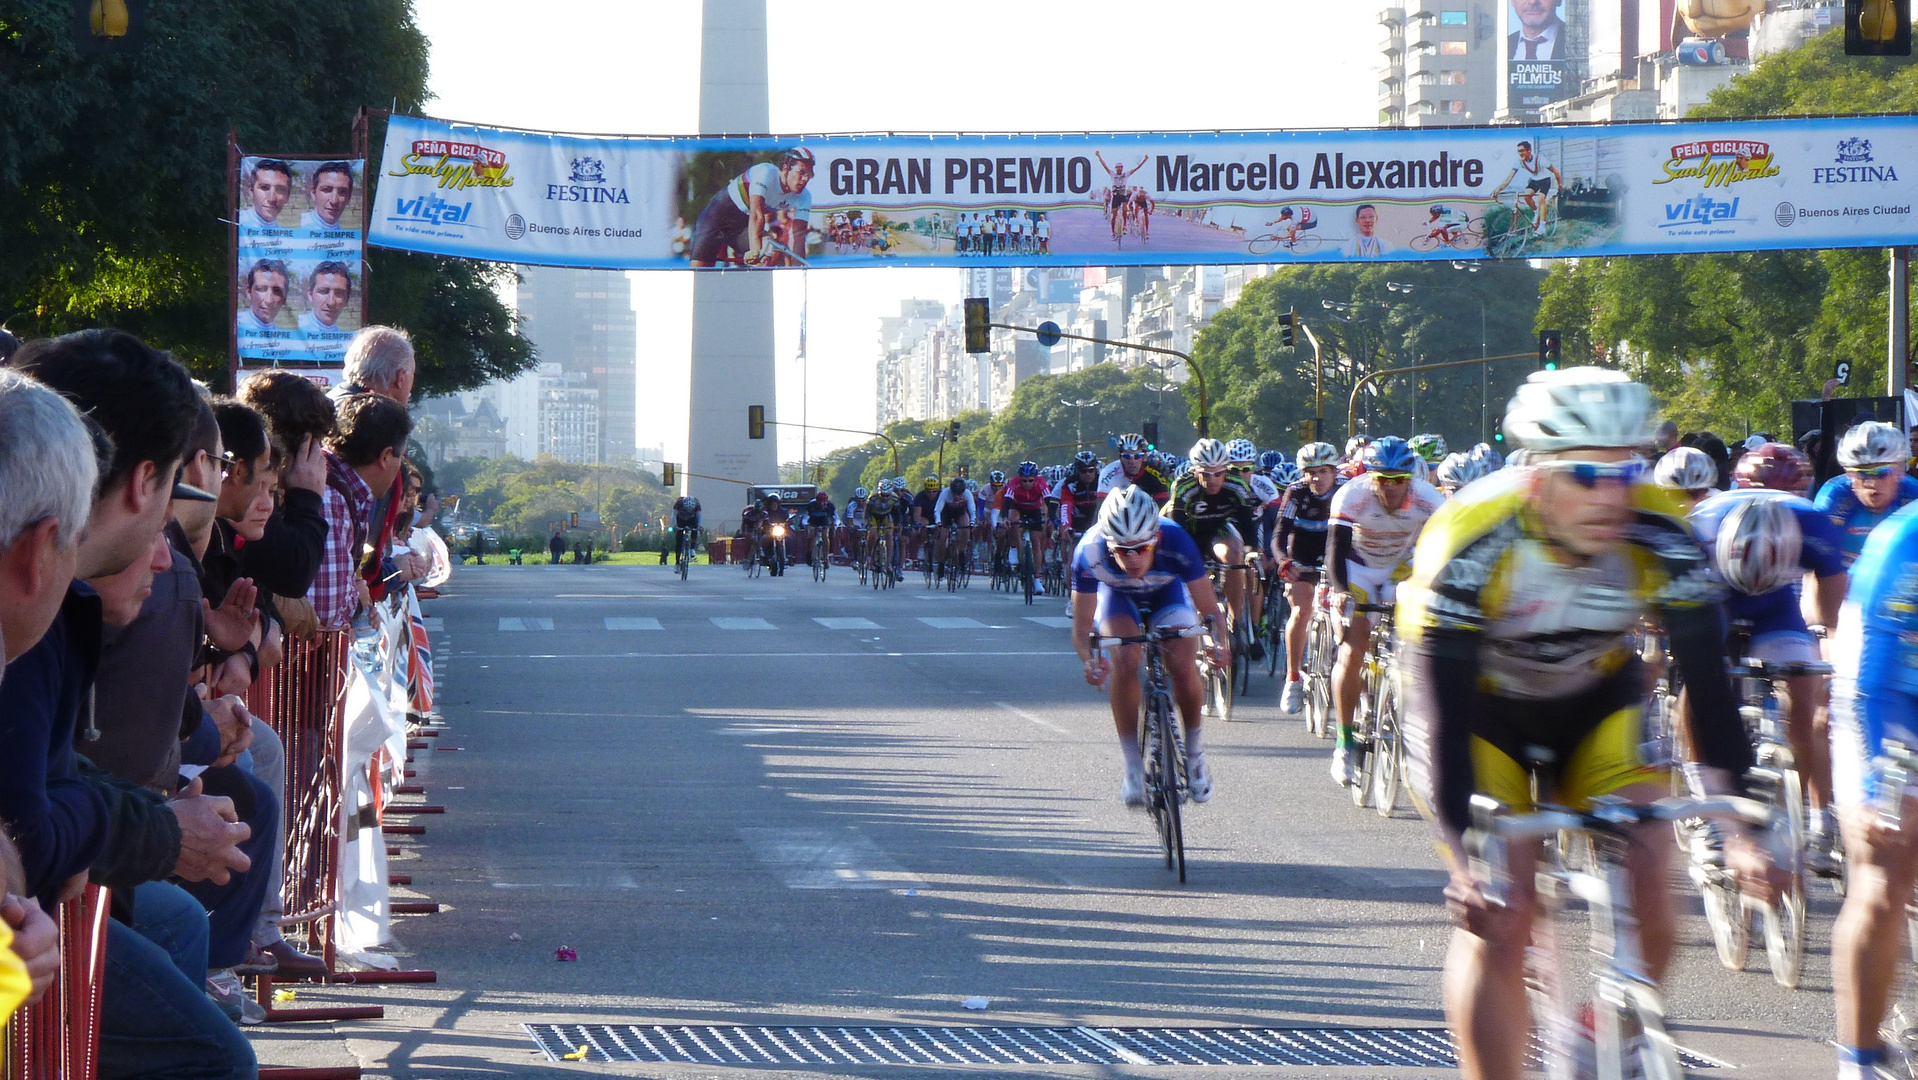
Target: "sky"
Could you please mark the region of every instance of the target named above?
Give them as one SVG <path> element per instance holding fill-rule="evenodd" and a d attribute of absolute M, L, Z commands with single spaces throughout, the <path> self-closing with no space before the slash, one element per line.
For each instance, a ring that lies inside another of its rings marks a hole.
<path fill-rule="evenodd" d="M 968 0 L 964 3 L 770 0 L 768 7 L 770 118 L 774 133 L 803 134 L 888 130 L 989 132 L 1327 128 L 1375 125 L 1379 5 L 1348 0 L 1071 4 L 1025 0 Z M 689 0 L 414 0 L 417 21 L 431 46 L 430 115 L 482 124 L 600 134 L 696 134 L 700 5 Z M 960 300 L 959 273 L 949 269 L 838 269 L 816 273 L 780 272 L 776 293 L 779 416 L 846 428 L 872 428 L 879 316 L 897 313 L 902 298 Z M 638 327 L 639 445 L 665 445 L 667 460 L 684 461 L 689 383 L 691 271 L 632 272 Z M 806 301 L 809 361 L 796 360 L 802 292 Z M 858 439 L 816 432 L 812 455 Z M 781 431 L 781 460 L 800 457 L 799 434 Z"/>

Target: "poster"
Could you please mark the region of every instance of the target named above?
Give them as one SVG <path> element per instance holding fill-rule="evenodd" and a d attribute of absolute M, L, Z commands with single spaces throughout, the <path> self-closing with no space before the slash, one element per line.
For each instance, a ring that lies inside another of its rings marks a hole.
<path fill-rule="evenodd" d="M 1514 116 L 1535 115 L 1542 106 L 1578 93 L 1585 63 L 1584 42 L 1573 35 L 1563 16 L 1563 0 L 1508 0 L 1501 11 L 1505 39 L 1500 114 Z"/>
<path fill-rule="evenodd" d="M 368 242 L 389 247 L 511 263 L 635 269 L 820 267 L 894 265 L 976 268 L 1528 258 L 1918 244 L 1911 211 L 1918 168 L 1918 116 L 1379 130 L 1020 136 L 805 136 L 740 139 L 583 137 L 487 128 L 395 115 L 389 123 Z"/>
<path fill-rule="evenodd" d="M 234 344 L 242 367 L 342 363 L 347 343 L 363 322 L 365 192 L 363 159 L 241 156 L 237 186 Z"/>

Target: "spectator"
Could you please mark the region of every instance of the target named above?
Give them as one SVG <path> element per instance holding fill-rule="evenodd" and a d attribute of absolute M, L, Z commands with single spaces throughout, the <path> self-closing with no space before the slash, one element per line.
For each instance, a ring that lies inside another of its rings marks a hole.
<path fill-rule="evenodd" d="M 360 607 L 370 605 L 372 598 L 363 578 L 354 577 L 371 540 L 373 491 L 391 490 L 399 473 L 411 424 L 405 407 L 374 393 L 348 395 L 338 406 L 335 431 L 326 444 L 327 488 L 323 506 L 329 529 L 321 569 L 313 591 L 314 607 L 321 626 L 346 626 Z"/>
<path fill-rule="evenodd" d="M 18 891 L 23 888 L 18 856 L 4 832 L 0 830 L 0 1026 L 19 1005 L 37 1003 L 45 994 L 60 964 L 58 927 L 46 913 Z"/>
<path fill-rule="evenodd" d="M 1710 432 L 1700 432 L 1696 447 L 1711 457 L 1718 470 L 1718 490 L 1728 490 L 1732 480 L 1732 463 L 1727 446 L 1719 437 Z"/>
<path fill-rule="evenodd" d="M 1664 419 L 1657 427 L 1654 433 L 1653 444 L 1657 455 L 1661 456 L 1677 446 L 1680 440 L 1678 429 L 1675 423 L 1669 419 Z"/>
<path fill-rule="evenodd" d="M 556 565 L 560 563 L 562 556 L 566 549 L 565 543 L 559 531 L 556 530 L 549 541 L 548 548 L 550 556 L 551 564 Z"/>
<path fill-rule="evenodd" d="M 0 810 L 19 845 L 28 891 L 45 905 L 78 892 L 88 878 L 115 890 L 116 917 L 108 922 L 98 1073 L 105 1080 L 164 1072 L 176 1077 L 252 1077 L 256 1068 L 249 1044 L 203 995 L 207 914 L 195 900 L 164 877 L 224 882 L 249 863 L 236 846 L 249 835 L 228 799 L 202 795 L 197 784 L 172 801 L 99 771 L 76 751 L 98 738 L 91 725 L 76 736 L 82 702 L 90 696 L 103 625 L 101 598 L 81 581 L 74 581 L 44 638 L 12 661 L 0 686 Z M 109 437 L 90 516 L 74 562 L 74 576 L 84 579 L 116 575 L 151 553 L 170 509 L 169 493 L 187 494 L 173 478 L 183 459 L 198 395 L 182 367 L 129 334 L 95 330 L 32 343 L 13 357 L 12 366 L 63 393 Z"/>
<path fill-rule="evenodd" d="M 239 385 L 239 400 L 262 415 L 280 471 L 278 504 L 258 540 L 249 542 L 239 559 L 241 572 L 274 598 L 271 602 L 290 636 L 305 633 L 319 625 L 309 596 L 320 567 L 327 538 L 327 522 L 322 511 L 322 495 L 327 477 L 321 446 L 334 427 L 334 405 L 315 384 L 287 370 L 255 372 Z"/>
<path fill-rule="evenodd" d="M 377 325 L 363 328 L 349 342 L 344 364 L 344 382 L 332 392 L 337 402 L 355 393 L 373 393 L 390 399 L 404 407 L 409 407 L 416 367 L 414 347 L 409 336 L 399 328 Z M 386 582 L 394 578 L 396 568 L 386 563 L 384 556 L 389 550 L 399 492 L 396 480 L 387 487 L 375 487 L 368 538 L 373 550 L 383 557 L 368 562 L 361 572 L 372 599 L 382 598 Z"/>

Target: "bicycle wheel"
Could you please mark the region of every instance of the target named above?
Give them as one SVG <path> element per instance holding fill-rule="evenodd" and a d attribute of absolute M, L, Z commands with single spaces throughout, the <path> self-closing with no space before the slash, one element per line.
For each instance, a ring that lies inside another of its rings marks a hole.
<path fill-rule="evenodd" d="M 1019 574 L 1025 603 L 1029 605 L 1034 604 L 1035 592 L 1035 573 L 1033 565 L 1033 553 L 1029 532 L 1021 541 Z"/>
<path fill-rule="evenodd" d="M 1182 804 L 1184 796 L 1183 763 L 1180 745 L 1172 728 L 1174 721 L 1170 701 L 1162 697 L 1157 719 L 1162 732 L 1158 740 L 1161 759 L 1161 774 L 1167 783 L 1164 792 L 1166 845 L 1169 869 L 1175 866 L 1181 883 L 1186 882 L 1186 865 L 1182 824 Z"/>
<path fill-rule="evenodd" d="M 1397 805 L 1404 751 L 1398 715 L 1396 694 L 1388 684 L 1381 692 L 1381 704 L 1374 737 L 1371 794 L 1372 806 L 1382 818 L 1392 818 Z"/>
<path fill-rule="evenodd" d="M 1322 245 L 1323 238 L 1315 234 L 1308 234 L 1299 237 L 1290 247 L 1293 254 L 1307 254 L 1316 250 Z"/>
<path fill-rule="evenodd" d="M 1761 923 L 1769 967 L 1775 983 L 1788 989 L 1796 989 L 1802 975 L 1806 933 L 1806 899 L 1802 865 L 1791 866 L 1792 877 L 1786 891 L 1761 911 Z M 1778 769 L 1779 779 L 1772 804 L 1783 811 L 1777 824 L 1776 849 L 1796 854 L 1804 851 L 1806 841 L 1802 781 L 1795 767 Z"/>
<path fill-rule="evenodd" d="M 1276 235 L 1268 234 L 1256 238 L 1248 242 L 1248 253 L 1255 256 L 1270 254 L 1279 248 L 1283 242 L 1282 238 Z"/>
<path fill-rule="evenodd" d="M 1426 234 L 1420 234 L 1413 237 L 1409 245 L 1415 252 L 1428 253 L 1435 250 L 1444 242 L 1441 238 Z"/>
<path fill-rule="evenodd" d="M 1376 667 L 1369 663 L 1362 680 L 1360 695 L 1354 710 L 1354 728 L 1349 752 L 1358 756 L 1356 782 L 1348 785 L 1348 792 L 1354 805 L 1362 809 L 1370 805 L 1379 755 L 1375 751 L 1378 695 Z"/>
<path fill-rule="evenodd" d="M 1237 620 L 1234 625 L 1232 637 L 1233 652 L 1234 685 L 1237 696 L 1244 696 L 1249 694 L 1252 663 L 1250 656 L 1250 646 L 1252 638 L 1252 628 L 1241 620 Z"/>
<path fill-rule="evenodd" d="M 1142 756 L 1145 808 L 1160 838 L 1168 870 L 1174 866 L 1174 860 L 1166 811 L 1167 800 L 1165 794 L 1171 787 L 1165 777 L 1159 743 L 1163 727 L 1159 722 L 1159 712 L 1171 706 L 1164 695 L 1155 691 L 1149 693 L 1141 711 L 1139 738 Z"/>
<path fill-rule="evenodd" d="M 1484 246 L 1485 238 L 1483 219 L 1478 219 L 1471 222 L 1461 229 L 1451 246 L 1460 251 L 1476 250 Z"/>
<path fill-rule="evenodd" d="M 1738 890 L 1721 871 L 1704 871 L 1694 866 L 1694 875 L 1706 875 L 1700 884 L 1706 916 L 1721 965 L 1731 971 L 1744 971 L 1749 955 L 1751 914 L 1744 908 Z"/>

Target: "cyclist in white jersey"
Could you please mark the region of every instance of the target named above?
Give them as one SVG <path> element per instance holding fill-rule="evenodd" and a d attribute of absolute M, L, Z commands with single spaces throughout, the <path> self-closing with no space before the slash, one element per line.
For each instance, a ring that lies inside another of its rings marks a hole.
<path fill-rule="evenodd" d="M 1266 222 L 1266 226 L 1277 227 L 1282 230 L 1283 236 L 1288 246 L 1296 244 L 1301 233 L 1315 229 L 1318 223 L 1315 214 L 1309 206 L 1282 206 L 1276 219 Z"/>
<path fill-rule="evenodd" d="M 761 263 L 766 239 L 781 239 L 793 252 L 805 252 L 812 196 L 806 189 L 813 175 L 814 155 L 804 148 L 792 148 L 777 162 L 761 162 L 751 166 L 714 195 L 695 223 L 690 261 L 693 267 L 712 267 L 725 257 L 728 248 L 751 265 Z M 782 211 L 789 211 L 791 226 L 784 238 L 774 236 Z"/>
<path fill-rule="evenodd" d="M 1524 186 L 1515 195 L 1516 203 L 1524 205 L 1532 211 L 1534 235 L 1542 235 L 1548 221 L 1550 201 L 1554 191 L 1563 187 L 1562 175 L 1556 166 L 1546 164 L 1536 156 L 1531 142 L 1522 140 L 1517 145 L 1519 162 L 1508 176 L 1491 194 L 1494 200 L 1516 181 Z"/>
<path fill-rule="evenodd" d="M 1452 204 L 1434 204 L 1429 209 L 1427 238 L 1451 244 L 1456 242 L 1469 222 L 1469 216 L 1462 210 Z"/>
<path fill-rule="evenodd" d="M 1039 254 L 1049 254 L 1049 238 L 1050 232 L 1049 219 L 1042 213 L 1036 215 L 1035 230 Z"/>

